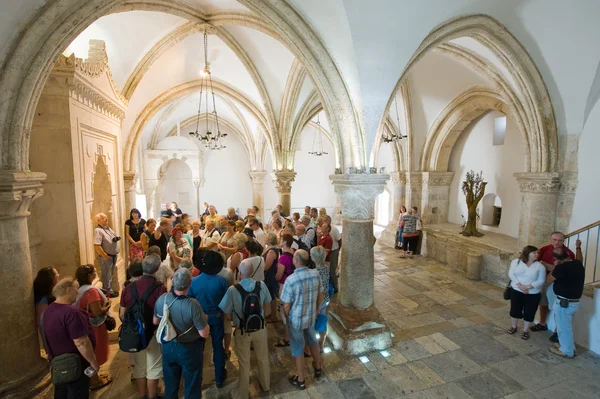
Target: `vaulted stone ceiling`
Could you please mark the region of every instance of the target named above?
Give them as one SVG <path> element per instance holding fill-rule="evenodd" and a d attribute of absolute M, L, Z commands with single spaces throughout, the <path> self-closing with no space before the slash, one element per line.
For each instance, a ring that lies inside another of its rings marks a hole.
<path fill-rule="evenodd" d="M 72 53 L 81 58 L 86 58 L 89 39 L 99 39 L 106 43 L 109 64 L 116 85 L 130 102 L 127 115 L 122 124 L 123 142 L 125 146 L 125 163 L 134 162 L 128 153 L 136 150 L 138 145 L 150 149 L 155 147 L 160 140 L 179 133 L 187 138 L 189 131 L 195 131 L 199 92 L 197 85 L 204 67 L 203 32 L 207 27 L 174 15 L 149 11 L 130 11 L 110 14 L 99 19 L 78 36 L 65 51 L 67 55 Z M 304 67 L 282 43 L 270 35 L 250 27 L 230 24 L 223 20 L 217 27 L 208 26 L 208 57 L 213 77 L 217 86 L 216 106 L 223 121 L 223 131 L 239 138 L 247 149 L 253 168 L 263 169 L 266 149 L 273 151 L 273 143 L 289 143 L 317 113 L 321 111 L 322 126 L 327 129 L 326 117 L 319 107 L 320 100 Z M 234 0 L 224 1 L 204 1 L 187 1 L 207 15 L 225 20 L 232 15 L 251 15 L 250 11 Z M 277 165 L 277 156 L 273 157 L 274 167 L 281 169 L 286 165 Z"/>

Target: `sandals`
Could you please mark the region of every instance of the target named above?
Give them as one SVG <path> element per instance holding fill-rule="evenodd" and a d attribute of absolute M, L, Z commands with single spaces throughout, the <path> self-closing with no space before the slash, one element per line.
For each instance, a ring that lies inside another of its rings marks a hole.
<path fill-rule="evenodd" d="M 539 323 L 532 326 L 531 325 L 530 330 L 535 332 L 540 331 L 544 331 L 548 330 L 548 326 L 547 325 L 539 324 Z"/>
<path fill-rule="evenodd" d="M 89 387 L 91 392 L 99 390 L 108 385 L 111 383 L 112 383 L 112 379 L 108 377 L 107 378 L 103 378 L 99 376 L 99 381 L 101 382 L 97 385 Z"/>
<path fill-rule="evenodd" d="M 274 346 L 278 348 L 282 348 L 285 347 L 290 346 L 290 340 L 280 339 Z"/>
<path fill-rule="evenodd" d="M 306 389 L 306 385 L 305 381 L 300 381 L 299 382 L 297 374 L 293 376 L 289 377 L 288 381 L 293 385 L 299 390 L 304 390 Z"/>
<path fill-rule="evenodd" d="M 512 335 L 516 333 L 517 332 L 517 328 L 516 327 L 512 327 L 507 330 L 507 333 L 511 335 Z"/>
<path fill-rule="evenodd" d="M 314 361 L 313 360 L 312 364 L 314 371 L 314 377 L 318 379 L 319 378 L 321 377 L 322 373 L 322 369 L 320 368 L 316 368 L 316 365 Z"/>
<path fill-rule="evenodd" d="M 530 337 L 530 333 L 528 331 L 524 331 L 521 335 L 521 339 L 526 340 L 528 340 Z"/>

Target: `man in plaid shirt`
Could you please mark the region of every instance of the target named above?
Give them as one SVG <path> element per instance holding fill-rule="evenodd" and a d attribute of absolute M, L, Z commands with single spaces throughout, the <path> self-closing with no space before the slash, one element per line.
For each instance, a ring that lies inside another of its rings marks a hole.
<path fill-rule="evenodd" d="M 294 253 L 293 262 L 296 269 L 293 274 L 286 279 L 280 299 L 283 304 L 286 317 L 292 355 L 295 359 L 298 374 L 289 378 L 290 383 L 301 390 L 305 389 L 304 354 L 305 343 L 309 346 L 313 360 L 313 366 L 316 378 L 320 377 L 322 370 L 319 342 L 316 331 L 314 329 L 316 316 L 323 300 L 320 277 L 318 271 L 308 269 L 309 255 L 305 250 L 299 250 Z"/>

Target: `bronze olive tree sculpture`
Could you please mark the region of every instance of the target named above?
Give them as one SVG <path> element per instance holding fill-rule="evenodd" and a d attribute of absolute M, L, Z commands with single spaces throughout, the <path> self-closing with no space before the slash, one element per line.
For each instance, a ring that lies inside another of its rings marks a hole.
<path fill-rule="evenodd" d="M 462 185 L 462 190 L 466 197 L 466 201 L 468 210 L 468 217 L 467 222 L 462 231 L 461 234 L 465 236 L 474 236 L 479 237 L 484 235 L 477 230 L 476 222 L 478 217 L 477 212 L 477 207 L 485 193 L 485 188 L 487 184 L 484 180 L 481 172 L 477 174 L 472 170 L 467 172 L 466 179 Z"/>

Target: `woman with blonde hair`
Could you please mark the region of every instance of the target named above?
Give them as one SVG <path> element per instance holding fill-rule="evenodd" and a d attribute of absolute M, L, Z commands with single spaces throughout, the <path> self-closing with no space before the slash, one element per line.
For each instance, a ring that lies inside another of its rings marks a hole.
<path fill-rule="evenodd" d="M 235 232 L 237 233 L 241 233 L 244 231 L 245 225 L 243 221 L 239 220 L 235 222 Z"/>
<path fill-rule="evenodd" d="M 236 222 L 232 220 L 226 219 L 224 222 L 224 226 L 226 230 L 221 236 L 219 240 L 218 247 L 219 251 L 224 257 L 226 259 L 235 251 L 234 244 L 235 226 Z"/>
<path fill-rule="evenodd" d="M 319 209 L 319 217 L 323 217 L 327 215 L 326 208 L 323 207 Z"/>
<path fill-rule="evenodd" d="M 230 271 L 234 277 L 234 282 L 239 282 L 238 273 L 238 268 L 242 260 L 246 259 L 249 254 L 246 249 L 246 245 L 248 238 L 246 234 L 242 233 L 236 233 L 233 237 L 233 241 L 235 250 L 232 255 L 228 258 L 227 262 L 227 266 Z"/>

